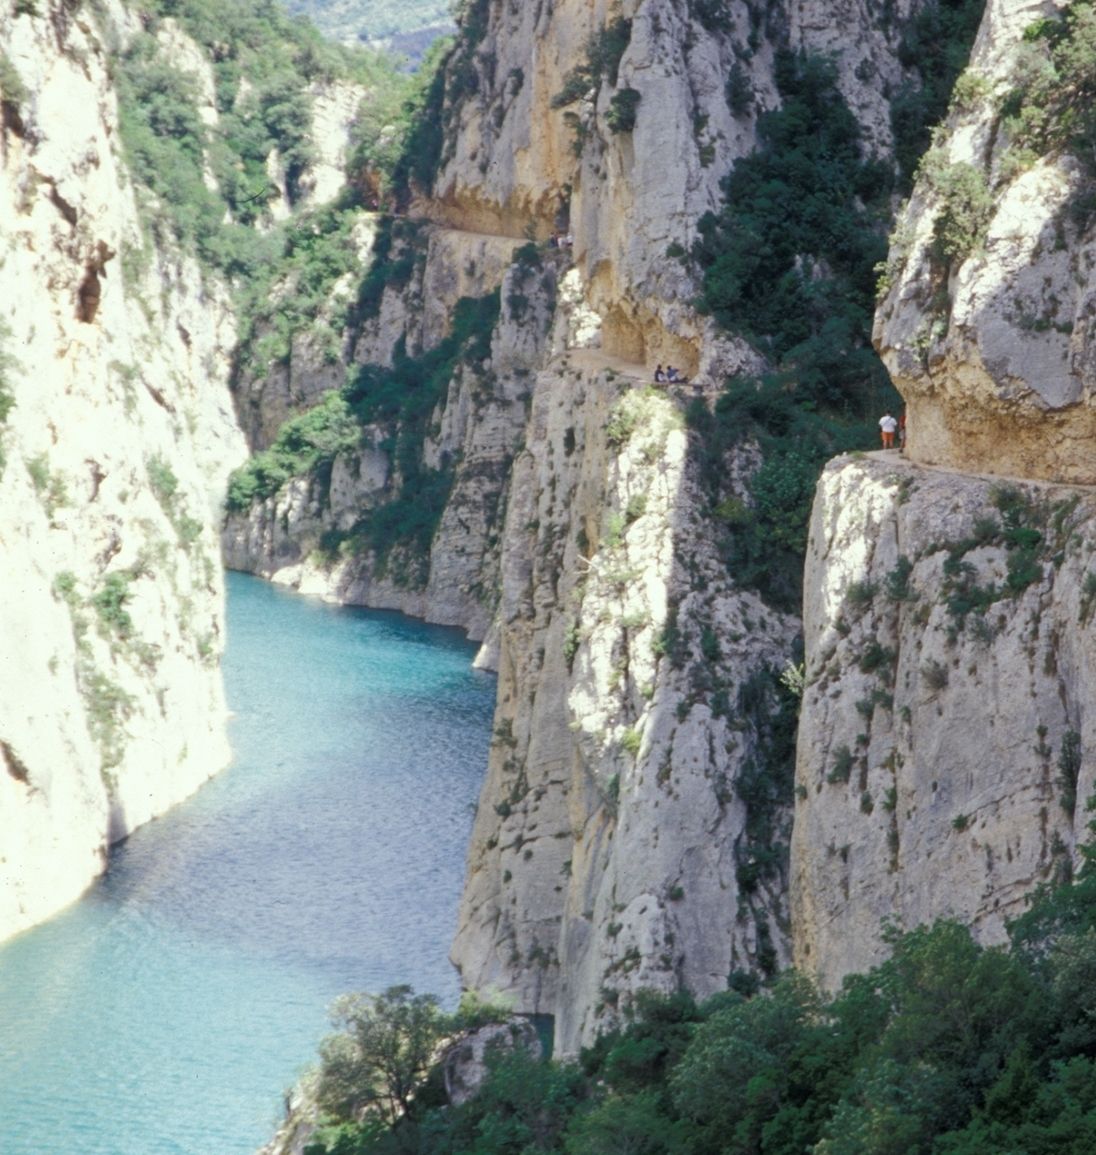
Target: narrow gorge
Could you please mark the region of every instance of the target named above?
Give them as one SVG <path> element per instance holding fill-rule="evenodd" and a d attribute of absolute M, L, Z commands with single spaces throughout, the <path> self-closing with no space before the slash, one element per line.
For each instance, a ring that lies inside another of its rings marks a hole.
<path fill-rule="evenodd" d="M 224 763 L 219 545 L 225 565 L 337 603 L 391 609 L 465 630 L 499 680 L 492 741 L 451 955 L 464 986 L 554 1020 L 556 1053 L 571 1056 L 629 1017 L 645 993 L 749 991 L 793 965 L 829 988 L 885 959 L 894 930 L 953 916 L 992 945 L 1042 884 L 1067 881 L 1080 869 L 1096 770 L 1089 755 L 1095 595 L 1091 397 L 1093 11 L 1086 3 L 994 1 L 465 0 L 454 40 L 415 77 L 366 74 L 298 30 L 292 81 L 226 46 L 185 3 L 39 1 L 0 9 L 3 110 L 0 413 L 4 414 L 1 535 L 11 562 L 4 651 L 3 790 L 13 814 L 0 853 L 0 933 L 11 934 L 69 903 L 102 868 L 107 845 L 193 790 Z M 175 141 L 208 205 L 192 220 L 155 179 L 154 142 Z M 898 404 L 909 414 L 905 454 L 875 452 L 878 416 Z M 174 86 L 194 103 L 187 120 L 157 101 Z M 673 365 L 682 380 L 656 384 L 656 368 Z M 134 107 L 154 111 L 135 136 Z"/>

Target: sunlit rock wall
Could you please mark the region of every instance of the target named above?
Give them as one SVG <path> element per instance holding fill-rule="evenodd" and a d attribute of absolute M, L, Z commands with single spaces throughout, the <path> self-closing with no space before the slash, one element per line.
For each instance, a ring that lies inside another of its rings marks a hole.
<path fill-rule="evenodd" d="M 1017 138 L 1006 117 L 1006 100 L 1032 62 L 1033 46 L 1024 42 L 1024 32 L 1037 20 L 1064 12 L 1066 4 L 990 0 L 969 68 L 945 128 L 923 166 L 915 190 L 894 234 L 884 297 L 877 315 L 876 343 L 909 409 L 909 452 L 913 460 L 968 471 L 1086 483 L 1096 480 L 1091 449 L 1096 432 L 1091 314 L 1094 290 L 1092 237 L 1085 206 L 1091 196 L 1085 158 L 1057 148 L 1042 157 Z M 949 259 L 941 256 L 937 237 L 948 216 L 964 213 L 969 242 Z"/>
<path fill-rule="evenodd" d="M 195 790 L 226 762 L 225 711 L 219 666 L 223 637 L 223 595 L 215 527 L 225 475 L 243 452 L 227 390 L 228 356 L 235 334 L 223 291 L 187 258 L 151 248 L 122 162 L 104 21 L 124 32 L 128 16 L 118 4 L 95 11 L 52 0 L 16 16 L 10 3 L 0 7 L 0 46 L 22 89 L 7 92 L 0 146 L 0 357 L 7 415 L 0 428 L 0 538 L 6 587 L 0 610 L 0 852 L 0 938 L 41 920 L 77 896 L 104 866 L 106 846 Z"/>
<path fill-rule="evenodd" d="M 833 986 L 847 973 L 869 968 L 885 956 L 884 921 L 909 928 L 947 916 L 969 923 L 983 942 L 1002 942 L 1006 921 L 1022 912 L 1035 886 L 1069 878 L 1086 834 L 1085 800 L 1094 792 L 1092 693 L 1096 676 L 1096 636 L 1093 631 L 1096 506 L 1089 491 L 1033 484 L 1013 486 L 919 468 L 895 457 L 894 461 L 837 459 L 826 471 L 816 498 L 806 576 L 807 683 L 800 727 L 792 866 L 793 937 L 796 962 Z"/>

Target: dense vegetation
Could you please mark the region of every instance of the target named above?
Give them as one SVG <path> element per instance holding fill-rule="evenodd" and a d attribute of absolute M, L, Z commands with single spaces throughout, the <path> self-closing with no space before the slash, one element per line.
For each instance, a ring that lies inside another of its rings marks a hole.
<path fill-rule="evenodd" d="M 162 239 L 172 237 L 196 251 L 208 267 L 243 282 L 266 273 L 282 248 L 285 229 L 262 233 L 251 226 L 268 220 L 267 207 L 281 192 L 270 179 L 267 159 L 276 152 L 284 174 L 284 191 L 292 206 L 303 197 L 302 180 L 311 161 L 312 86 L 340 80 L 355 82 L 364 91 L 360 133 L 372 141 L 379 121 L 391 126 L 389 148 L 398 148 L 410 118 L 401 109 L 419 81 L 400 72 L 393 61 L 377 53 L 352 52 L 323 41 L 311 25 L 288 17 L 270 0 L 150 0 L 145 5 L 145 31 L 134 38 L 115 66 L 123 141 L 130 169 L 138 185 L 154 194 L 145 207 Z M 156 38 L 166 17 L 171 17 L 209 54 L 214 70 L 216 123 L 208 126 L 201 117 L 198 80 L 166 53 Z"/>
<path fill-rule="evenodd" d="M 905 933 L 888 932 L 893 957 L 868 973 L 849 977 L 835 996 L 824 996 L 802 975 L 787 972 L 758 993 L 720 993 L 699 1006 L 687 995 L 639 995 L 620 1029 L 604 1036 L 574 1064 L 535 1061 L 522 1052 L 498 1053 L 489 1062 L 490 1075 L 477 1097 L 462 1107 L 443 1107 L 437 1071 L 420 1062 L 413 1092 L 403 1082 L 399 1110 L 363 1111 L 391 1084 L 382 1058 L 392 1054 L 423 1054 L 422 1035 L 404 1052 L 390 1044 L 401 1032 L 393 1008 L 406 1016 L 410 992 L 393 1006 L 357 1000 L 348 1032 L 325 1044 L 320 1093 L 332 1123 L 309 1150 L 309 1155 L 419 1154 L 497 1155 L 634 1153 L 638 1155 L 892 1155 L 1000 1155 L 1004 1153 L 1079 1155 L 1096 1149 L 1096 874 L 1090 850 L 1078 883 L 1041 894 L 1032 909 L 1012 926 L 1009 947 L 981 948 L 964 927 L 945 921 Z M 463 1025 L 434 1011 L 435 1042 Z"/>
<path fill-rule="evenodd" d="M 807 523 L 816 481 L 824 462 L 838 452 L 875 445 L 877 416 L 900 401 L 870 344 L 877 267 L 884 256 L 897 194 L 913 171 L 909 159 L 927 144 L 930 125 L 944 113 L 954 80 L 966 62 L 984 0 L 940 0 L 925 6 L 907 28 L 900 56 L 917 74 L 894 100 L 897 163 L 866 155 L 858 124 L 841 96 L 831 62 L 781 52 L 774 65 L 782 106 L 759 117 L 757 151 L 739 161 L 724 183 L 725 204 L 699 221 L 699 238 L 691 255 L 703 277 L 698 306 L 763 352 L 771 369 L 760 376 L 734 378 L 712 412 L 697 404 L 690 415 L 702 448 L 702 464 L 727 563 L 739 582 L 761 589 L 775 605 L 793 610 L 799 607 Z M 725 491 L 723 463 L 727 449 L 748 439 L 760 446 L 763 461 L 750 483 L 748 500 Z"/>
<path fill-rule="evenodd" d="M 829 62 L 783 53 L 777 60 L 776 75 L 783 106 L 759 118 L 757 151 L 739 162 L 725 183 L 726 199 L 721 212 L 703 217 L 693 255 L 704 274 L 700 306 L 763 351 L 773 369 L 760 378 L 734 379 L 712 413 L 696 405 L 691 418 L 703 436 L 708 486 L 718 518 L 727 528 L 724 545 L 729 565 L 740 582 L 764 586 L 774 603 L 790 608 L 798 603 L 809 506 L 821 464 L 836 452 L 870 444 L 875 415 L 898 400 L 870 344 L 875 265 L 885 255 L 892 186 L 889 166 L 864 157 L 857 122 L 843 101 Z M 725 498 L 719 479 L 725 449 L 747 437 L 759 441 L 765 461 L 751 482 L 751 502 Z"/>
<path fill-rule="evenodd" d="M 1093 153 L 1096 136 L 1096 11 L 1091 3 L 1080 0 L 1069 5 L 1059 16 L 1037 20 L 1026 30 L 1013 88 L 1004 104 L 1004 127 L 1015 148 L 1033 157 L 1068 148 L 1088 169 L 1091 176 L 1096 169 Z"/>
<path fill-rule="evenodd" d="M 363 517 L 347 534 L 335 531 L 325 536 L 322 548 L 330 555 L 371 551 L 379 572 L 383 572 L 393 550 L 399 547 L 401 567 L 393 576 L 401 584 L 420 585 L 427 579 L 430 546 L 453 485 L 452 462 L 444 461 L 432 468 L 423 462 L 423 447 L 436 407 L 445 397 L 449 383 L 461 365 L 477 367 L 489 356 L 491 335 L 500 311 L 499 290 L 480 298 L 460 298 L 454 309 L 450 333 L 436 346 L 417 357 L 408 357 L 402 340 L 398 342 L 391 366 L 361 364 L 342 392 L 355 417 L 364 425 L 378 425 L 388 432 L 384 444 L 390 453 L 399 483 L 397 496 Z"/>
<path fill-rule="evenodd" d="M 448 47 L 439 43 L 428 66 L 409 76 L 390 57 L 327 44 L 308 23 L 289 17 L 271 0 L 148 0 L 143 27 L 116 65 L 123 140 L 133 177 L 146 194 L 146 217 L 158 241 L 171 240 L 196 253 L 206 269 L 227 278 L 234 291 L 239 331 L 234 370 L 238 380 L 290 364 L 296 340 L 306 334 L 313 350 L 335 362 L 352 332 L 377 311 L 384 288 L 405 284 L 414 266 L 412 228 L 388 219 L 379 229 L 371 268 L 341 304 L 331 298 L 336 282 L 359 277 L 360 260 L 353 233 L 360 207 L 375 207 L 429 177 L 440 143 L 424 148 L 424 134 L 438 133 L 434 118 L 423 114 L 424 102 L 445 96 L 435 77 Z M 274 493 L 292 476 L 329 473 L 334 456 L 359 444 L 364 423 L 382 422 L 388 429 L 402 495 L 346 534 L 329 536 L 326 550 L 374 548 L 381 564 L 397 542 L 422 559 L 452 484 L 449 469 L 426 469 L 419 460 L 428 419 L 461 355 L 483 358 L 482 329 L 498 311 L 497 299 L 484 310 L 474 303 L 458 307 L 451 339 L 421 359 L 398 351 L 393 369 L 361 366 L 343 393 L 331 392 L 317 408 L 289 420 L 271 445 L 231 478 L 227 506 L 235 511 Z M 312 153 L 313 90 L 335 81 L 355 83 L 364 92 L 354 127 L 347 189 L 336 203 L 301 209 Z M 157 39 L 169 16 L 206 51 L 214 66 L 216 122 L 209 124 L 202 118 L 199 79 L 179 66 Z M 280 159 L 285 196 L 296 213 L 275 227 L 267 209 L 284 192 L 272 183 L 268 167 L 272 154 Z M 148 254 L 129 252 L 123 258 L 129 274 L 139 272 Z M 422 577 L 412 564 L 406 580 Z"/>
<path fill-rule="evenodd" d="M 909 21 L 904 31 L 899 50 L 899 60 L 914 75 L 891 100 L 891 120 L 895 143 L 895 153 L 902 188 L 908 189 L 919 161 L 929 147 L 932 127 L 942 119 L 951 99 L 956 80 L 965 69 L 973 42 L 982 18 L 986 0 L 937 0 L 922 7 Z"/>

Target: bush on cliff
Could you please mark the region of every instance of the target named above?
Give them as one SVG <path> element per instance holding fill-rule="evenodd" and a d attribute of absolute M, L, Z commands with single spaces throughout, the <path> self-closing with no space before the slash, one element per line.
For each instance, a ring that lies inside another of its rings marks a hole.
<path fill-rule="evenodd" d="M 244 511 L 254 502 L 272 496 L 292 477 L 303 476 L 323 464 L 330 464 L 339 453 L 355 448 L 359 441 L 362 430 L 353 417 L 347 403 L 339 393 L 331 390 L 316 406 L 284 423 L 270 448 L 255 455 L 231 476 L 225 504 L 230 511 Z"/>
<path fill-rule="evenodd" d="M 704 475 L 714 510 L 733 510 L 733 517 L 718 516 L 724 554 L 733 575 L 743 584 L 763 589 L 774 604 L 792 610 L 799 604 L 807 522 L 816 479 L 826 459 L 846 449 L 870 443 L 876 414 L 898 399 L 870 343 L 875 265 L 885 253 L 885 229 L 890 208 L 890 182 L 885 164 L 863 157 L 858 125 L 838 91 L 833 65 L 821 59 L 783 54 L 775 71 L 784 104 L 758 119 L 758 150 L 740 161 L 725 182 L 726 200 L 720 213 L 704 216 L 693 255 L 704 273 L 700 306 L 764 351 L 774 368 L 766 375 L 733 379 L 712 413 L 694 405 L 690 420 L 700 437 Z M 722 479 L 724 454 L 746 439 L 759 443 L 765 461 L 750 482 L 749 500 L 729 507 Z"/>

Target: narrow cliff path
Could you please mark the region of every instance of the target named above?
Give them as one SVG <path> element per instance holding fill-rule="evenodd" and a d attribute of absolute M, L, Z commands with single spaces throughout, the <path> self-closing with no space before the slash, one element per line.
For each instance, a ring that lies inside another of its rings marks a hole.
<path fill-rule="evenodd" d="M 652 372 L 645 363 L 632 361 L 592 348 L 568 349 L 565 355 L 582 368 L 588 371 L 610 370 L 643 384 L 652 383 Z M 457 227 L 445 219 L 444 215 L 434 215 L 421 209 L 405 214 L 379 214 L 375 215 L 402 216 L 406 219 L 431 225 L 440 232 L 456 236 L 474 237 L 509 245 L 521 245 L 529 241 L 528 236 L 517 236 L 513 234 Z M 569 250 L 549 249 L 546 254 L 549 259 L 561 265 L 571 265 Z"/>
<path fill-rule="evenodd" d="M 898 450 L 881 450 L 865 451 L 864 456 L 907 471 L 927 471 L 952 476 L 977 479 L 992 483 L 1026 484 L 1048 489 L 1055 488 L 1063 488 L 1096 492 L 1096 483 L 1090 484 L 986 472 L 961 471 L 938 465 L 911 460 Z"/>
<path fill-rule="evenodd" d="M 620 375 L 632 378 L 639 383 L 651 383 L 651 374 L 643 363 L 629 361 L 595 348 L 568 349 L 566 356 L 574 363 L 583 369 L 595 372 L 606 369 L 611 370 Z"/>

